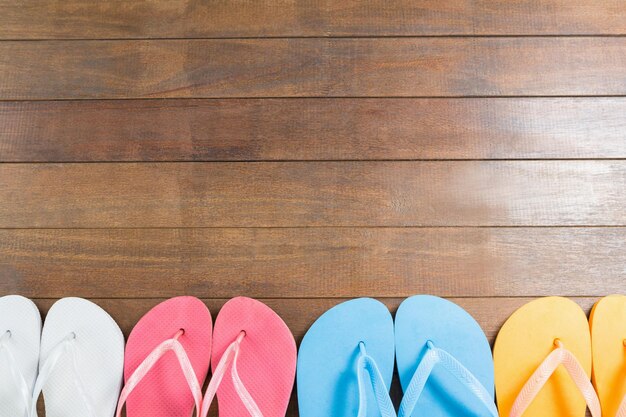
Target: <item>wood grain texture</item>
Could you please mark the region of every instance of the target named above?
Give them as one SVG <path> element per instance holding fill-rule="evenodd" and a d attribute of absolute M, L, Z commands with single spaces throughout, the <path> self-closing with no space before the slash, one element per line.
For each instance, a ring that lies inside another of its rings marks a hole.
<path fill-rule="evenodd" d="M 626 158 L 626 98 L 603 98 L 393 99 L 226 99 L 0 102 L 0 162 L 158 161 L 337 160 L 391 159 L 477 159 Z"/>
<path fill-rule="evenodd" d="M 623 292 L 626 263 L 626 228 L 340 228 L 238 229 L 134 229 L 112 230 L 0 230 L 0 293 L 17 292 L 33 297 L 61 297 L 69 294 L 90 297 L 142 298 L 192 294 L 201 297 L 231 297 L 243 294 L 256 297 L 329 297 L 374 296 L 399 297 L 420 293 L 430 293 L 447 296 L 482 296 L 599 295 Z"/>
<path fill-rule="evenodd" d="M 311 323 L 326 310 L 350 297 L 377 296 L 394 312 L 404 297 L 423 292 L 449 297 L 475 317 L 492 343 L 502 323 L 517 308 L 539 295 L 569 295 L 587 311 L 600 296 L 626 291 L 626 9 L 622 0 L 354 0 L 198 1 L 194 0 L 20 1 L 0 0 L 0 294 L 19 293 L 33 298 L 45 314 L 57 297 L 76 296 L 90 297 L 113 315 L 126 335 L 144 313 L 164 299 L 181 294 L 201 296 L 215 316 L 228 298 L 240 295 L 259 297 L 283 317 L 299 342 Z M 402 394 L 396 377 L 390 390 L 396 406 Z M 286 416 L 298 416 L 295 395 Z"/>
<path fill-rule="evenodd" d="M 2 0 L 0 4 L 0 39 L 109 38 L 267 37 L 272 36 L 386 36 L 455 35 L 618 34 L 626 34 L 626 11 L 621 0 L 518 0 L 514 2 L 499 0 L 456 0 L 443 3 L 437 0 L 403 0 L 390 2 L 383 0 L 305 0 L 219 1 L 172 0 L 89 2 L 78 0 L 66 0 L 62 2 L 20 1 Z"/>
<path fill-rule="evenodd" d="M 209 163 L 4 164 L 0 166 L 0 227 L 9 228 L 203 227 L 393 226 L 626 226 L 626 160 L 594 161 L 423 161 Z"/>
<path fill-rule="evenodd" d="M 9 41 L 0 43 L 0 99 L 59 99 L 238 97 L 298 97 L 481 96 L 504 96 L 626 95 L 626 37 L 547 37 L 543 38 L 393 38 L 363 39 L 284 39 L 125 41 Z"/>

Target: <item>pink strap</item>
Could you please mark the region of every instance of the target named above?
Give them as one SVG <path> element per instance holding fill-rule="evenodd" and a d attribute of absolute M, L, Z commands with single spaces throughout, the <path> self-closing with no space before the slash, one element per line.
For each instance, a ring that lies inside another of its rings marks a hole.
<path fill-rule="evenodd" d="M 601 409 L 598 397 L 586 373 L 576 358 L 571 352 L 564 348 L 561 342 L 557 340 L 556 342 L 557 348 L 546 357 L 522 388 L 513 405 L 508 417 L 521 417 L 545 384 L 556 370 L 562 364 L 584 397 L 587 405 L 593 417 L 601 417 Z"/>
<path fill-rule="evenodd" d="M 263 416 L 258 406 L 243 384 L 237 372 L 237 360 L 239 355 L 241 342 L 246 334 L 243 330 L 238 336 L 236 340 L 230 344 L 223 354 L 213 374 L 203 400 L 200 417 L 206 417 L 208 413 L 210 406 L 229 365 L 231 365 L 231 376 L 235 390 L 249 413 L 253 417 L 263 417 Z"/>
<path fill-rule="evenodd" d="M 165 353 L 172 350 L 176 355 L 188 385 L 194 398 L 196 410 L 200 410 L 202 398 L 202 392 L 196 374 L 183 346 L 177 339 L 185 332 L 181 330 L 171 339 L 166 340 L 156 347 L 136 369 L 128 379 L 120 395 L 118 403 L 116 417 L 120 417 L 122 412 L 123 407 L 128 397 L 139 383 L 149 372 Z"/>

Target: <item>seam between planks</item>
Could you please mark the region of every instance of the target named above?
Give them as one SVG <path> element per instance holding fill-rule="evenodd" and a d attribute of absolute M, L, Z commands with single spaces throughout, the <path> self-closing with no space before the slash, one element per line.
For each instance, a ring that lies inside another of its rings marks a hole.
<path fill-rule="evenodd" d="M 318 36 L 295 35 L 287 36 L 253 36 L 231 37 L 122 37 L 106 38 L 107 37 L 96 38 L 0 38 L 0 42 L 44 42 L 65 41 L 69 42 L 88 41 L 178 41 L 201 40 L 253 40 L 276 39 L 397 39 L 414 39 L 469 38 L 619 38 L 626 37 L 626 33 L 612 34 L 608 33 L 594 34 L 557 34 L 552 34 L 455 34 L 433 35 L 340 35 Z"/>

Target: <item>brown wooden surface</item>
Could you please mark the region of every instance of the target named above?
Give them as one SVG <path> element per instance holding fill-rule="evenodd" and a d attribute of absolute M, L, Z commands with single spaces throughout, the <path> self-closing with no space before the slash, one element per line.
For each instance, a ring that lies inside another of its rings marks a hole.
<path fill-rule="evenodd" d="M 262 298 L 285 319 L 298 341 L 321 313 L 347 298 L 362 296 L 378 297 L 394 311 L 405 296 L 424 292 L 452 298 L 478 320 L 491 343 L 504 320 L 518 307 L 540 295 L 570 295 L 587 311 L 601 295 L 626 292 L 626 4 L 621 0 L 401 0 L 393 3 L 381 0 L 214 1 L 162 0 L 97 2 L 91 1 L 0 0 L 0 294 L 20 293 L 34 299 L 44 314 L 57 297 L 90 297 L 113 315 L 126 334 L 153 305 L 168 297 L 187 293 L 202 297 L 215 315 L 226 300 L 239 294 Z M 397 379 L 391 389 L 394 402 L 402 397 Z M 298 416 L 295 397 L 286 417 Z"/>
<path fill-rule="evenodd" d="M 622 0 L 517 0 L 513 2 L 504 0 L 455 1 L 425 0 L 396 0 L 392 2 L 384 0 L 298 0 L 212 1 L 172 0 L 88 2 L 81 0 L 68 0 L 51 2 L 2 0 L 0 4 L 0 15 L 4 15 L 0 29 L 0 39 L 85 38 L 164 38 L 213 37 L 298 36 L 359 36 L 472 35 L 514 34 L 522 35 L 551 34 L 605 34 L 626 35 L 626 12 Z"/>
<path fill-rule="evenodd" d="M 599 296 L 623 291 L 624 269 L 626 262 L 626 228 L 340 228 L 238 229 L 4 230 L 0 234 L 0 293 L 16 291 L 28 296 L 54 298 L 70 294 L 86 297 L 141 298 L 191 294 L 201 297 L 228 297 L 241 294 L 257 297 L 341 297 L 360 296 L 403 297 L 418 293 L 431 293 L 446 296 L 537 296 L 553 294 Z"/>
<path fill-rule="evenodd" d="M 554 98 L 364 99 L 226 99 L 0 102 L 0 157 L 3 162 L 151 161 L 349 160 L 382 159 L 502 159 L 626 158 L 626 97 Z"/>
<path fill-rule="evenodd" d="M 626 37 L 570 37 L 508 38 L 401 38 L 191 40 L 101 41 L 8 41 L 0 43 L 0 96 L 5 99 L 83 99 L 184 97 L 350 97 L 463 96 L 502 96 L 626 95 Z"/>
<path fill-rule="evenodd" d="M 417 161 L 212 163 L 107 163 L 85 164 L 0 164 L 0 227 L 94 228 L 107 227 L 242 227 L 355 226 L 564 226 L 572 225 L 626 226 L 626 160 L 597 161 Z"/>

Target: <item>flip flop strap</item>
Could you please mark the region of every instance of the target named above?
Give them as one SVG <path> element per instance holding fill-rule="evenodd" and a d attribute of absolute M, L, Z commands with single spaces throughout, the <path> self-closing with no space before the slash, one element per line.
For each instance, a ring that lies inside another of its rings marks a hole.
<path fill-rule="evenodd" d="M 210 382 L 204 397 L 201 410 L 200 417 L 206 417 L 214 397 L 222 381 L 229 366 L 231 367 L 231 376 L 235 390 L 251 417 L 264 417 L 258 406 L 244 385 L 238 374 L 237 367 L 237 360 L 239 356 L 241 342 L 245 336 L 245 332 L 242 331 L 238 336 L 235 341 L 230 344 L 223 354 L 214 371 Z"/>
<path fill-rule="evenodd" d="M 66 337 L 51 350 L 47 358 L 40 367 L 39 374 L 36 380 L 30 405 L 30 411 L 29 415 L 32 417 L 37 417 L 37 401 L 43 389 L 62 357 L 69 354 L 71 358 L 72 371 L 74 374 L 74 382 L 80 397 L 87 411 L 87 417 L 95 417 L 96 415 L 84 387 L 85 387 L 78 371 L 77 358 L 77 353 L 75 348 L 76 340 L 76 335 L 72 333 Z"/>
<path fill-rule="evenodd" d="M 366 386 L 368 383 L 372 386 L 380 413 L 382 417 L 396 417 L 395 410 L 389 395 L 389 391 L 383 379 L 379 369 L 374 359 L 368 355 L 365 348 L 365 343 L 359 343 L 360 353 L 357 364 L 357 371 L 359 395 L 359 408 L 357 417 L 366 417 L 367 411 L 367 401 Z M 365 373 L 369 374 L 369 378 L 365 377 Z"/>
<path fill-rule="evenodd" d="M 562 364 L 582 394 L 593 417 L 601 417 L 601 409 L 598 397 L 586 373 L 574 355 L 568 350 L 560 346 L 549 354 L 530 377 L 518 395 L 509 413 L 509 417 L 520 417 L 530 405 L 535 398 L 554 372 Z"/>
<path fill-rule="evenodd" d="M 181 330 L 174 338 L 165 340 L 154 349 L 135 370 L 128 379 L 119 397 L 117 408 L 116 417 L 120 417 L 122 412 L 123 407 L 129 396 L 140 382 L 150 371 L 161 358 L 169 351 L 173 351 L 175 354 L 194 399 L 196 410 L 200 410 L 202 398 L 201 388 L 190 360 L 182 344 L 178 341 L 178 337 L 182 334 Z"/>
<path fill-rule="evenodd" d="M 5 334 L 0 337 L 0 353 L 4 353 L 8 361 L 12 378 L 19 386 L 20 392 L 24 405 L 24 409 L 25 413 L 29 411 L 29 406 L 31 397 L 27 382 L 18 366 L 14 356 L 8 346 L 8 340 L 12 337 L 10 331 L 6 331 Z"/>
<path fill-rule="evenodd" d="M 476 377 L 452 355 L 440 348 L 434 346 L 433 342 L 427 341 L 427 351 L 418 366 L 406 390 L 400 407 L 399 414 L 400 417 L 407 417 L 411 416 L 427 382 L 435 366 L 438 364 L 442 366 L 460 382 L 477 398 L 481 401 L 492 417 L 498 417 L 498 413 L 492 397 Z"/>
<path fill-rule="evenodd" d="M 626 417 L 626 396 L 624 396 L 621 402 L 617 412 L 616 415 L 616 417 Z"/>

